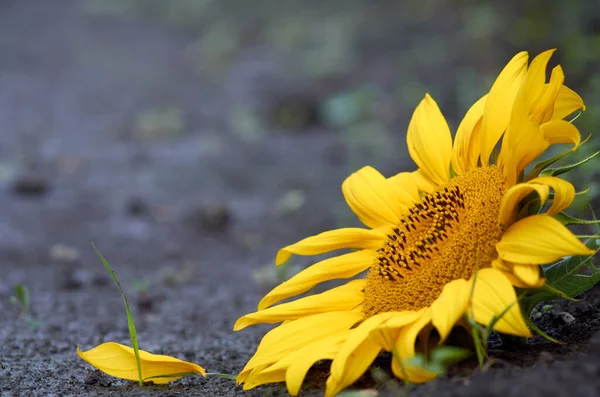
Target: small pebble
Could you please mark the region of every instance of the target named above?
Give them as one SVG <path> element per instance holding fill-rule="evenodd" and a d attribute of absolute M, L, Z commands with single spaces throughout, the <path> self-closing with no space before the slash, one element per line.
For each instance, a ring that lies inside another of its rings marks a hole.
<path fill-rule="evenodd" d="M 558 314 L 557 312 L 557 317 L 559 317 L 564 323 L 568 324 L 574 321 L 575 321 L 575 317 L 571 314 L 567 312 L 559 312 Z"/>
<path fill-rule="evenodd" d="M 541 362 L 550 362 L 554 361 L 554 356 L 550 353 L 546 351 L 543 351 L 539 354 L 538 359 Z"/>
<path fill-rule="evenodd" d="M 231 221 L 231 214 L 229 208 L 222 204 L 211 204 L 209 205 L 203 206 L 195 210 L 190 217 L 192 222 L 205 230 L 214 231 L 220 231 L 225 229 Z"/>
<path fill-rule="evenodd" d="M 112 381 L 106 376 L 97 370 L 89 370 L 84 381 L 85 385 L 98 385 L 102 387 L 108 387 L 112 386 Z"/>
<path fill-rule="evenodd" d="M 54 262 L 63 263 L 73 263 L 77 261 L 79 257 L 79 251 L 72 247 L 66 245 L 60 244 L 56 244 L 51 247 L 50 252 L 50 257 Z"/>
<path fill-rule="evenodd" d="M 138 197 L 133 197 L 128 200 L 126 206 L 126 210 L 128 214 L 135 217 L 140 216 L 146 215 L 149 211 L 149 207 L 147 203 L 142 199 Z"/>
<path fill-rule="evenodd" d="M 13 183 L 13 190 L 16 195 L 35 197 L 45 195 L 49 190 L 49 184 L 47 180 L 39 174 L 34 172 L 30 172 L 17 176 Z"/>

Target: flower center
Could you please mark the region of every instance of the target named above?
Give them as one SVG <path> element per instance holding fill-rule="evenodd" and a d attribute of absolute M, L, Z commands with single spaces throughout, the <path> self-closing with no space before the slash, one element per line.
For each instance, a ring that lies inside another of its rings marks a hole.
<path fill-rule="evenodd" d="M 454 178 L 447 184 L 432 193 L 425 194 L 421 201 L 408 210 L 380 249 L 367 277 L 365 292 L 364 312 L 368 316 L 389 311 L 417 310 L 430 306 L 440 294 L 445 284 L 459 278 L 470 279 L 477 267 L 482 268 L 489 267 L 497 255 L 495 246 L 504 231 L 498 221 L 500 204 L 505 191 L 504 177 L 495 165 L 476 169 Z"/>

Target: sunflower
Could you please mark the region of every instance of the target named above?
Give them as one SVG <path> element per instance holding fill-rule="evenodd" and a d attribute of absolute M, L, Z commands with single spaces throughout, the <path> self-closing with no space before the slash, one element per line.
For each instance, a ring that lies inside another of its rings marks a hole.
<path fill-rule="evenodd" d="M 364 167 L 347 178 L 342 185 L 343 195 L 350 208 L 367 228 L 346 228 L 327 231 L 282 248 L 277 254 L 276 265 L 286 262 L 293 255 L 315 255 L 341 249 L 355 250 L 316 263 L 274 288 L 259 302 L 258 311 L 239 317 L 234 327 L 236 331 L 257 323 L 282 323 L 265 335 L 254 354 L 237 378 L 246 390 L 262 384 L 285 381 L 290 395 L 297 395 L 309 368 L 319 360 L 332 360 L 325 395 L 332 396 L 356 381 L 382 351 L 393 351 L 392 370 L 397 377 L 422 384 L 438 374 L 416 364 L 415 358 L 436 331 L 441 344 L 466 315 L 484 326 L 500 316 L 493 329 L 501 333 L 525 337 L 531 336 L 518 304 L 515 288 L 536 288 L 545 284 L 540 266 L 554 262 L 565 256 L 594 254 L 554 216 L 570 206 L 576 191 L 566 180 L 533 172 L 525 174 L 526 167 L 554 144 L 571 144 L 574 151 L 581 143 L 579 130 L 564 118 L 585 107 L 579 95 L 563 85 L 564 75 L 560 66 L 554 67 L 547 83 L 546 69 L 553 50 L 539 54 L 528 67 L 528 53 L 522 52 L 513 57 L 499 75 L 488 93 L 471 107 L 458 127 L 453 142 L 450 130 L 436 102 L 428 94 L 418 105 L 409 124 L 407 135 L 408 150 L 418 169 L 387 178 L 371 167 Z M 341 286 L 274 306 L 278 302 L 308 291 L 319 283 L 336 279 L 352 279 Z M 535 205 L 541 206 L 542 210 L 530 210 Z"/>

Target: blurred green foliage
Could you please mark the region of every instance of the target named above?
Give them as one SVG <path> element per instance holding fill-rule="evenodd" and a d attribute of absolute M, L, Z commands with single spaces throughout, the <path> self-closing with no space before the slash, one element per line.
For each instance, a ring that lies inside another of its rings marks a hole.
<path fill-rule="evenodd" d="M 360 153 L 358 163 L 368 162 L 380 167 L 406 156 L 403 140 L 410 115 L 425 92 L 430 92 L 438 102 L 451 126 L 456 127 L 469 106 L 486 91 L 501 68 L 517 51 L 528 50 L 532 56 L 547 48 L 559 48 L 552 62 L 562 64 L 566 74 L 566 85 L 574 89 L 585 99 L 588 109 L 576 122 L 584 137 L 591 133 L 595 136 L 576 156 L 582 159 L 599 149 L 600 134 L 596 134 L 600 119 L 600 74 L 595 70 L 600 61 L 600 2 L 590 0 L 551 2 L 544 0 L 482 2 L 474 0 L 438 1 L 433 0 L 384 2 L 361 0 L 328 1 L 260 0 L 245 2 L 237 0 L 84 0 L 85 9 L 93 16 L 127 18 L 145 23 L 149 21 L 191 38 L 194 43 L 189 50 L 196 58 L 198 74 L 226 79 L 236 58 L 250 49 L 265 49 L 291 79 L 324 87 L 329 80 L 343 76 L 343 85 L 314 96 L 327 127 L 340 129 L 351 153 Z M 252 126 L 241 129 L 244 137 L 261 138 L 256 128 L 269 126 L 246 105 L 232 113 L 232 125 Z M 592 183 L 599 167 L 589 166 L 578 171 L 574 183 L 593 185 L 589 199 L 595 199 L 599 188 Z M 161 113 L 160 120 L 167 119 L 169 129 L 175 124 L 179 128 L 179 117 Z"/>

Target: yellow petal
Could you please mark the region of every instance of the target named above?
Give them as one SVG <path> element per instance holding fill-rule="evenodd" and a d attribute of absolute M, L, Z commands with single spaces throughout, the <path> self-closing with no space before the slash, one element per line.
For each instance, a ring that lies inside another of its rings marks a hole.
<path fill-rule="evenodd" d="M 415 357 L 415 345 L 419 334 L 432 320 L 432 310 L 424 310 L 419 319 L 407 325 L 400 330 L 395 346 L 392 359 L 392 371 L 398 377 L 412 383 L 424 383 L 433 379 L 439 375 L 437 373 L 427 370 L 419 366 L 412 365 L 410 361 Z"/>
<path fill-rule="evenodd" d="M 248 314 L 238 319 L 234 326 L 234 331 L 238 331 L 251 325 L 261 323 L 277 323 L 286 320 L 291 320 L 315 314 L 332 311 L 336 311 L 351 310 L 360 306 L 364 300 L 364 287 L 367 280 L 352 280 L 346 284 L 326 291 L 322 293 L 306 297 L 256 312 Z"/>
<path fill-rule="evenodd" d="M 403 316 L 403 313 L 385 312 L 368 318 L 357 327 L 351 331 L 348 337 L 333 360 L 331 367 L 331 373 L 326 383 L 326 397 L 333 396 L 356 381 L 366 370 L 377 356 L 383 347 L 370 336 L 372 331 L 393 317 Z"/>
<path fill-rule="evenodd" d="M 276 287 L 267 294 L 258 304 L 258 310 L 262 310 L 282 300 L 299 294 L 307 291 L 322 282 L 335 279 L 345 278 L 349 278 L 353 277 L 369 268 L 376 257 L 376 252 L 368 250 L 363 250 L 341 255 L 327 259 L 312 265 Z"/>
<path fill-rule="evenodd" d="M 526 265 L 518 264 L 514 264 L 513 267 L 513 272 L 516 277 L 528 288 L 538 288 L 542 286 L 545 280 L 540 276 L 540 270 L 539 266 Z"/>
<path fill-rule="evenodd" d="M 325 397 L 331 397 L 336 395 L 342 390 L 356 381 L 366 370 L 381 351 L 381 347 L 368 339 L 368 333 L 372 328 L 371 323 L 378 318 L 376 316 L 368 319 L 353 330 L 334 359 L 331 366 L 331 373 L 327 380 L 326 385 Z"/>
<path fill-rule="evenodd" d="M 255 370 L 250 373 L 244 382 L 244 390 L 248 390 L 263 384 L 285 381 L 290 395 L 297 395 L 306 376 L 306 374 L 313 364 L 321 360 L 332 360 L 335 356 L 351 331 L 345 330 L 308 343 L 297 350 L 285 356 L 280 360 L 269 366 L 260 366 Z"/>
<path fill-rule="evenodd" d="M 547 65 L 555 50 L 554 48 L 543 52 L 536 56 L 532 61 L 527 72 L 523 88 L 527 98 L 526 105 L 527 109 L 531 109 L 535 102 L 541 99 L 543 92 L 544 84 L 546 80 L 546 73 Z"/>
<path fill-rule="evenodd" d="M 574 200 L 575 194 L 575 188 L 571 183 L 560 178 L 550 176 L 538 177 L 529 181 L 530 184 L 536 184 L 548 186 L 554 191 L 554 197 L 551 205 L 546 212 L 547 215 L 554 215 L 568 208 Z"/>
<path fill-rule="evenodd" d="M 501 200 L 499 215 L 499 223 L 505 226 L 512 223 L 517 205 L 534 190 L 538 195 L 542 205 L 545 203 L 549 194 L 549 187 L 543 184 L 527 183 L 521 183 L 508 188 Z"/>
<path fill-rule="evenodd" d="M 376 230 L 357 228 L 344 228 L 324 232 L 317 235 L 306 238 L 294 244 L 289 245 L 279 250 L 276 260 L 276 266 L 284 263 L 294 254 L 307 256 L 320 254 L 331 251 L 345 248 L 360 249 L 369 249 L 376 250 L 386 241 L 387 235 L 382 230 L 374 229 Z"/>
<path fill-rule="evenodd" d="M 413 173 L 409 172 L 401 172 L 387 179 L 392 183 L 392 184 L 401 188 L 411 197 L 411 201 L 415 202 L 420 200 L 419 190 L 419 186 Z"/>
<path fill-rule="evenodd" d="M 530 111 L 530 118 L 535 122 L 540 124 L 550 120 L 554 111 L 554 107 L 556 100 L 564 81 L 564 74 L 560 66 L 556 66 L 552 71 L 550 82 L 549 84 L 543 86 L 541 97 L 532 105 L 532 109 Z"/>
<path fill-rule="evenodd" d="M 372 228 L 376 228 L 385 225 L 396 225 L 402 215 L 407 210 L 407 205 L 411 205 L 408 195 L 404 196 L 382 175 L 378 171 L 371 167 L 367 166 L 350 175 L 342 184 L 342 190 L 347 203 L 351 209 L 364 224 Z"/>
<path fill-rule="evenodd" d="M 415 180 L 420 191 L 429 193 L 434 191 L 437 186 L 437 184 L 429 179 L 423 172 L 420 168 L 419 170 L 412 172 L 412 175 Z"/>
<path fill-rule="evenodd" d="M 542 125 L 540 129 L 549 144 L 573 144 L 575 148 L 580 144 L 581 140 L 580 134 L 577 128 L 572 124 L 564 120 L 553 120 Z"/>
<path fill-rule="evenodd" d="M 389 317 L 376 328 L 371 331 L 370 338 L 381 346 L 383 350 L 390 351 L 394 350 L 396 342 L 401 331 L 404 327 L 417 321 L 423 316 L 425 309 L 415 311 L 389 312 Z"/>
<path fill-rule="evenodd" d="M 258 371 L 252 371 L 244 381 L 243 384 L 243 390 L 246 391 L 250 390 L 258 386 L 271 383 L 277 383 L 285 381 L 286 373 L 286 369 L 282 368 L 277 370 L 267 370 L 271 367 L 262 368 Z"/>
<path fill-rule="evenodd" d="M 501 149 L 499 161 L 506 179 L 507 188 L 517 183 L 518 177 L 528 164 L 534 160 L 549 147 L 549 143 L 545 138 L 538 125 L 526 118 L 514 123 L 511 119 L 511 124 L 504 138 Z"/>
<path fill-rule="evenodd" d="M 471 289 L 469 283 L 463 279 L 456 279 L 446 284 L 438 298 L 433 303 L 431 307 L 432 311 L 432 324 L 437 329 L 442 343 L 445 340 L 456 323 L 466 311 Z"/>
<path fill-rule="evenodd" d="M 139 380 L 136 360 L 134 350 L 127 346 L 113 342 L 107 342 L 84 352 L 77 348 L 77 352 L 79 357 L 101 371 L 118 378 L 136 381 Z M 153 354 L 139 349 L 140 364 L 142 369 L 142 376 L 143 380 L 151 381 L 157 384 L 167 383 L 181 378 L 183 375 L 174 375 L 185 373 L 198 373 L 205 377 L 206 373 L 204 369 L 198 365 L 193 363 L 180 360 L 171 356 Z M 159 378 L 153 378 L 159 376 Z"/>
<path fill-rule="evenodd" d="M 541 214 L 527 217 L 520 220 L 512 225 L 506 230 L 501 239 L 496 245 L 497 250 L 500 258 L 510 262 L 522 264 L 549 264 L 566 256 L 579 255 L 591 255 L 596 252 L 589 249 L 563 225 L 557 220 L 550 216 Z"/>
<path fill-rule="evenodd" d="M 408 149 L 410 156 L 424 174 L 433 182 L 439 184 L 444 183 L 450 180 L 450 167 L 452 152 L 452 140 L 450 131 L 447 123 L 436 102 L 427 94 L 417 107 L 408 126 L 407 141 Z"/>
<path fill-rule="evenodd" d="M 293 396 L 298 394 L 302 383 L 309 369 L 318 361 L 327 359 L 332 360 L 337 354 L 343 343 L 347 338 L 349 333 L 345 332 L 333 335 L 324 341 L 319 343 L 309 344 L 303 349 L 299 350 L 297 356 L 293 357 L 286 374 L 286 383 L 289 394 Z"/>
<path fill-rule="evenodd" d="M 238 383 L 245 382 L 255 368 L 260 372 L 277 362 L 285 359 L 289 355 L 311 343 L 315 343 L 331 336 L 348 330 L 363 319 L 364 314 L 355 312 L 328 312 L 302 318 L 284 323 L 270 331 L 263 337 L 254 355 L 248 362 L 237 378 Z"/>
<path fill-rule="evenodd" d="M 481 129 L 481 136 L 480 159 L 483 166 L 489 165 L 489 158 L 494 148 L 509 124 L 513 104 L 522 82 L 526 74 L 528 57 L 527 52 L 521 52 L 513 57 L 501 72 L 491 88 L 485 106 Z"/>
<path fill-rule="evenodd" d="M 481 122 L 487 98 L 487 94 L 472 105 L 464 117 L 457 130 L 452 151 L 452 167 L 454 172 L 460 175 L 477 167 L 477 163 L 479 158 L 480 144 L 480 134 Z"/>
<path fill-rule="evenodd" d="M 581 109 L 585 111 L 586 108 L 582 99 L 578 94 L 569 88 L 563 85 L 560 89 L 554 105 L 554 111 L 551 119 L 557 120 L 561 120 L 578 110 Z"/>
<path fill-rule="evenodd" d="M 527 327 L 520 310 L 515 291 L 509 280 L 504 275 L 501 271 L 494 268 L 486 268 L 478 271 L 474 277 L 475 284 L 471 303 L 474 320 L 483 325 L 487 325 L 491 323 L 494 317 L 502 316 L 495 324 L 494 329 L 502 333 L 526 337 L 532 337 L 531 333 Z M 508 307 L 510 308 L 505 312 Z"/>
<path fill-rule="evenodd" d="M 525 265 L 508 263 L 500 259 L 492 261 L 492 267 L 499 270 L 503 273 L 513 286 L 520 288 L 539 288 L 544 285 L 545 279 L 540 276 L 539 266 L 535 265 Z M 516 273 L 520 273 L 518 277 Z M 527 266 L 527 269 L 523 268 Z"/>

